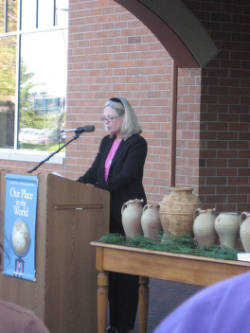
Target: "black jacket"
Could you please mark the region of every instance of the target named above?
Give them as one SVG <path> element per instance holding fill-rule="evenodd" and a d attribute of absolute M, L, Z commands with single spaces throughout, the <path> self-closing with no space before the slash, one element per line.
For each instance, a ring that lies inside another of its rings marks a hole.
<path fill-rule="evenodd" d="M 122 140 L 112 161 L 107 182 L 104 180 L 105 162 L 108 154 L 114 140 L 108 136 L 104 137 L 101 142 L 98 153 L 92 165 L 84 175 L 77 180 L 84 183 L 89 183 L 106 190 L 110 191 L 110 232 L 117 232 L 124 234 L 121 221 L 121 208 L 124 202 L 134 199 L 144 199 L 144 204 L 146 204 L 146 197 L 142 183 L 144 165 L 147 153 L 147 143 L 145 139 L 138 134 L 136 134 L 125 140 L 127 141 Z"/>

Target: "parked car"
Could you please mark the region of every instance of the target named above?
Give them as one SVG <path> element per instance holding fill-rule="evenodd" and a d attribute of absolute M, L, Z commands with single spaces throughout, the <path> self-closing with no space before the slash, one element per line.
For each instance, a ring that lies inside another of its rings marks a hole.
<path fill-rule="evenodd" d="M 41 144 L 46 144 L 44 145 L 53 144 L 59 142 L 59 141 L 64 143 L 65 139 L 60 133 L 61 132 L 56 129 L 52 129 L 46 128 L 41 129 L 29 128 L 21 128 L 19 132 L 19 134 L 18 138 L 20 143 Z"/>

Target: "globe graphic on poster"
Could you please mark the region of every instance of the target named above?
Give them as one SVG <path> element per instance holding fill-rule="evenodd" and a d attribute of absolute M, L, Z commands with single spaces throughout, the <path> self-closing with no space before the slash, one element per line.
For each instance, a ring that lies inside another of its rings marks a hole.
<path fill-rule="evenodd" d="M 25 255 L 29 247 L 30 241 L 30 235 L 29 230 L 27 225 L 24 221 L 20 220 L 17 220 L 14 224 L 12 229 L 11 240 L 12 246 L 14 250 L 15 253 L 20 257 Z"/>

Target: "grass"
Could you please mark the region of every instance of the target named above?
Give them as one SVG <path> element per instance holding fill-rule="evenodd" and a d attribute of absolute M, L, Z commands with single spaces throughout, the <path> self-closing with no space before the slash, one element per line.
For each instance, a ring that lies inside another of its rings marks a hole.
<path fill-rule="evenodd" d="M 147 238 L 143 236 L 137 236 L 133 238 L 126 238 L 125 236 L 118 234 L 108 234 L 103 236 L 99 240 L 100 242 L 121 245 L 148 249 L 153 250 L 184 254 L 188 254 L 208 257 L 224 259 L 237 260 L 237 255 L 238 251 L 234 249 L 224 248 L 218 245 L 214 245 L 205 247 L 199 247 L 198 243 L 191 237 L 185 236 L 172 236 L 170 235 L 162 237 L 160 234 L 158 240 L 154 240 Z"/>
<path fill-rule="evenodd" d="M 40 144 L 20 144 L 19 148 L 22 149 L 26 149 L 40 151 L 50 151 L 48 152 L 56 151 L 59 147 L 59 145 L 57 144 L 48 145 Z M 64 148 L 60 151 L 65 151 L 65 148 Z"/>

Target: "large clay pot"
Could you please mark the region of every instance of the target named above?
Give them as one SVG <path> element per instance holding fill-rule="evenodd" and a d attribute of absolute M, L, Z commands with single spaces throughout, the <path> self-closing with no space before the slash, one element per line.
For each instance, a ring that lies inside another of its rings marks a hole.
<path fill-rule="evenodd" d="M 214 244 L 216 240 L 216 234 L 215 227 L 214 225 L 216 216 L 215 211 L 215 209 L 209 209 L 203 210 L 199 208 L 195 210 L 195 217 L 194 221 L 193 226 L 194 237 L 198 243 L 200 247 L 206 246 L 210 246 Z"/>
<path fill-rule="evenodd" d="M 133 199 L 135 200 L 130 200 L 126 202 L 122 205 L 121 211 L 122 217 L 122 223 L 124 230 L 126 236 L 130 238 L 134 237 L 138 235 L 142 235 L 141 219 L 143 207 L 143 199 Z"/>
<path fill-rule="evenodd" d="M 143 207 L 143 211 L 141 219 L 141 224 L 144 236 L 155 240 L 159 239 L 160 233 L 162 229 L 160 220 L 159 209 L 159 204 L 148 204 Z"/>
<path fill-rule="evenodd" d="M 242 212 L 241 214 L 241 218 L 243 221 L 240 226 L 240 238 L 243 248 L 245 252 L 250 252 L 250 212 Z"/>
<path fill-rule="evenodd" d="M 165 195 L 160 203 L 160 218 L 163 230 L 164 230 L 164 235 L 172 234 L 173 235 L 183 235 L 192 236 L 193 230 L 193 214 L 196 209 L 202 205 L 198 197 L 192 193 L 193 189 L 192 187 L 172 187 L 169 195 Z"/>
<path fill-rule="evenodd" d="M 215 222 L 215 229 L 219 237 L 220 245 L 223 247 L 231 248 L 234 249 L 235 247 L 236 241 L 240 226 L 241 218 L 239 214 L 235 212 L 222 212 L 216 217 Z"/>

